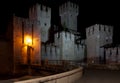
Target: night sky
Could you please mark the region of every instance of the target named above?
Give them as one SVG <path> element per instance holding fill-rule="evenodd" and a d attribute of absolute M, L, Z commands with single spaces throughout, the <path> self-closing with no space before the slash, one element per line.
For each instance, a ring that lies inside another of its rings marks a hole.
<path fill-rule="evenodd" d="M 79 10 L 80 10 L 78 18 L 78 29 L 81 33 L 84 38 L 85 36 L 85 28 L 95 24 L 103 24 L 110 25 L 114 26 L 114 43 L 119 43 L 120 41 L 120 9 L 118 2 L 107 0 L 75 0 L 70 0 L 73 2 L 78 4 L 79 6 Z M 28 10 L 30 6 L 36 3 L 41 3 L 51 7 L 52 9 L 52 21 L 51 19 L 52 25 L 54 24 L 58 25 L 59 23 L 59 19 L 58 6 L 66 1 L 68 0 L 65 0 L 33 0 L 14 0 L 16 1 L 11 0 L 7 1 L 5 0 L 2 2 L 0 2 L 0 7 L 1 11 L 0 18 L 0 26 L 1 24 L 0 30 L 0 34 L 4 34 L 6 30 L 7 22 L 7 21 L 14 12 L 17 16 L 23 17 L 27 17 L 28 15 Z"/>

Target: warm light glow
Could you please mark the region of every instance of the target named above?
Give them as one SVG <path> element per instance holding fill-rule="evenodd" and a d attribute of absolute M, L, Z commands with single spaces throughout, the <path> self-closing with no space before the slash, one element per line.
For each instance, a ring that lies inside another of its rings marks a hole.
<path fill-rule="evenodd" d="M 26 36 L 25 39 L 25 44 L 30 45 L 32 45 L 32 40 L 30 36 Z"/>

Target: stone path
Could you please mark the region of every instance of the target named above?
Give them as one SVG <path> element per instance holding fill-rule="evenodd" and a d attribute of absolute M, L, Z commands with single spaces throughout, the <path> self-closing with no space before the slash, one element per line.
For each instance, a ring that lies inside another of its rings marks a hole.
<path fill-rule="evenodd" d="M 100 70 L 92 69 L 89 69 L 85 70 L 85 71 L 82 78 L 79 80 L 80 81 L 76 83 L 120 83 L 120 70 L 118 71 L 119 70 L 114 71 L 116 70 Z"/>

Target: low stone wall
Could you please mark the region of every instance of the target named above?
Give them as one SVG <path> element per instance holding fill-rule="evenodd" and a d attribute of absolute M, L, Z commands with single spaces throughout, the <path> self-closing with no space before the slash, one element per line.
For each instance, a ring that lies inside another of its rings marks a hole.
<path fill-rule="evenodd" d="M 81 67 L 78 68 L 67 72 L 66 72 L 54 75 L 44 77 L 32 79 L 21 81 L 17 81 L 13 83 L 76 83 L 81 77 L 83 72 L 83 68 Z"/>
<path fill-rule="evenodd" d="M 101 69 L 114 70 L 120 70 L 120 64 L 89 64 L 85 67 L 92 69 Z"/>

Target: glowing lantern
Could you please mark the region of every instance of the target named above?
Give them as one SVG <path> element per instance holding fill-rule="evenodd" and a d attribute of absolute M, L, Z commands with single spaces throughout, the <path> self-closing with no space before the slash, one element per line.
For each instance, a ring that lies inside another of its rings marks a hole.
<path fill-rule="evenodd" d="M 28 45 L 32 45 L 32 38 L 30 36 L 26 36 L 25 39 L 25 44 Z"/>

